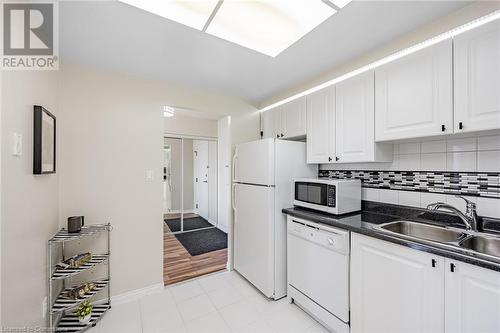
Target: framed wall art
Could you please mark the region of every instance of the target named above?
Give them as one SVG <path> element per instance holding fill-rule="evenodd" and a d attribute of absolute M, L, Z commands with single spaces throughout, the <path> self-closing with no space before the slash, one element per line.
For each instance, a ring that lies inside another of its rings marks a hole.
<path fill-rule="evenodd" d="M 50 174 L 56 172 L 56 117 L 43 107 L 35 104 L 34 109 L 34 137 L 33 174 Z"/>

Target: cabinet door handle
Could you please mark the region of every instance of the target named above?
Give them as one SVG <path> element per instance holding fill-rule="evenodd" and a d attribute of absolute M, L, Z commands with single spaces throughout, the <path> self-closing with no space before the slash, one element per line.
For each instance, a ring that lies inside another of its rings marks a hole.
<path fill-rule="evenodd" d="M 462 130 L 463 128 L 463 123 L 461 122 L 459 122 L 459 129 Z"/>
<path fill-rule="evenodd" d="M 275 136 L 278 138 L 281 136 L 278 134 Z"/>
<path fill-rule="evenodd" d="M 281 137 L 284 137 L 284 134 L 282 132 Z"/>
<path fill-rule="evenodd" d="M 330 157 L 328 157 L 328 161 L 332 161 L 332 158 Z"/>
<path fill-rule="evenodd" d="M 442 127 L 441 128 L 441 129 L 443 133 L 446 129 L 446 128 L 444 124 L 440 126 Z"/>
<path fill-rule="evenodd" d="M 436 267 L 436 265 L 437 261 L 434 259 L 431 260 L 432 266 L 432 267 Z"/>
<path fill-rule="evenodd" d="M 450 270 L 451 272 L 455 272 L 456 265 L 454 263 L 450 263 Z"/>
<path fill-rule="evenodd" d="M 335 158 L 336 161 L 339 161 L 340 159 L 337 155 Z"/>

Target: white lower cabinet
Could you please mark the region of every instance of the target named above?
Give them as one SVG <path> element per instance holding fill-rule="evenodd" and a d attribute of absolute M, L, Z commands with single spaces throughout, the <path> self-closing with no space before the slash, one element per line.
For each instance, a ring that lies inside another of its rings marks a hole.
<path fill-rule="evenodd" d="M 351 233 L 351 275 L 350 279 L 351 307 L 351 332 L 419 332 L 423 333 L 438 332 L 455 333 L 500 332 L 500 272 L 487 269 L 431 254 L 359 234 Z"/>
<path fill-rule="evenodd" d="M 498 272 L 454 260 L 446 259 L 445 280 L 445 331 L 450 333 L 473 332 L 500 332 L 500 272 Z"/>
<path fill-rule="evenodd" d="M 442 332 L 444 325 L 444 260 L 440 257 L 369 237 L 351 233 L 351 303 L 351 332 Z"/>

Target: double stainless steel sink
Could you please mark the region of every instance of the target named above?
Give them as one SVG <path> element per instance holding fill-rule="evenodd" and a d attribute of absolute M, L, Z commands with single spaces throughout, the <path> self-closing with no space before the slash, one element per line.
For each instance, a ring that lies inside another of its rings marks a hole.
<path fill-rule="evenodd" d="M 500 238 L 486 233 L 464 230 L 457 228 L 436 226 L 434 225 L 417 222 L 401 220 L 382 224 L 374 227 L 375 229 L 388 234 L 415 241 L 437 246 L 452 247 L 460 249 L 482 258 L 500 262 Z"/>

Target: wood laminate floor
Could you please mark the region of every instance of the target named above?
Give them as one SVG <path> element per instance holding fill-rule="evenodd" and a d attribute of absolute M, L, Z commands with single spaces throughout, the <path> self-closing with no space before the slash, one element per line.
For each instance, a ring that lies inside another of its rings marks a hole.
<path fill-rule="evenodd" d="M 191 256 L 174 235 L 171 234 L 168 227 L 164 222 L 164 262 L 163 267 L 164 285 L 169 285 L 206 274 L 225 269 L 227 261 L 227 248 L 195 256 Z"/>

